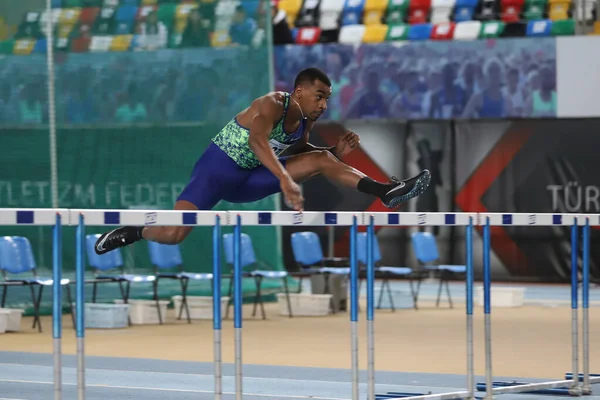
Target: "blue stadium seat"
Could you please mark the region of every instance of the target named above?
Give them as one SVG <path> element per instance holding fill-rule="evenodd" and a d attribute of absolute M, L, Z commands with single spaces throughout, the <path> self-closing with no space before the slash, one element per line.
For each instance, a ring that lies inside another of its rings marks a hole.
<path fill-rule="evenodd" d="M 456 22 L 469 21 L 473 19 L 474 12 L 478 2 L 477 0 L 457 0 L 455 7 L 454 16 L 454 21 Z"/>
<path fill-rule="evenodd" d="M 130 5 L 120 5 L 117 10 L 116 17 L 117 21 L 126 21 L 135 20 L 138 11 L 138 7 Z"/>
<path fill-rule="evenodd" d="M 360 24 L 365 5 L 365 0 L 346 0 L 344 6 L 342 13 L 342 26 Z"/>
<path fill-rule="evenodd" d="M 410 40 L 426 40 L 430 39 L 432 30 L 433 28 L 432 24 L 426 23 L 424 24 L 419 24 L 411 25 L 409 29 L 408 38 Z"/>
<path fill-rule="evenodd" d="M 261 2 L 260 1 L 250 0 L 242 0 L 241 3 L 245 10 L 247 15 L 248 16 L 252 18 L 257 18 L 258 13 L 258 9 Z"/>
<path fill-rule="evenodd" d="M 529 36 L 536 37 L 551 36 L 552 21 L 548 19 L 549 20 L 537 20 L 529 21 L 527 25 L 526 35 Z"/>
<path fill-rule="evenodd" d="M 47 39 L 45 38 L 41 38 L 43 39 L 38 39 L 35 44 L 33 51 L 33 53 L 46 53 L 47 51 Z"/>
<path fill-rule="evenodd" d="M 138 11 L 138 7 L 131 5 L 122 5 L 118 7 L 116 15 L 117 21 L 125 21 L 134 20 L 136 16 Z"/>
<path fill-rule="evenodd" d="M 116 14 L 116 18 L 117 24 L 116 34 L 129 34 L 133 32 L 133 28 L 135 23 L 136 16 L 138 11 L 138 7 L 129 5 L 121 5 L 117 10 Z"/>
<path fill-rule="evenodd" d="M 291 245 L 294 259 L 299 268 L 303 272 L 293 275 L 300 278 L 300 289 L 301 291 L 302 279 L 305 276 L 309 276 L 315 274 L 324 274 L 324 294 L 331 294 L 330 289 L 330 275 L 349 275 L 348 258 L 324 257 L 319 236 L 315 232 L 307 231 L 302 232 L 296 232 L 291 235 Z M 332 297 L 330 305 L 332 311 L 336 310 Z"/>
<path fill-rule="evenodd" d="M 127 305 L 129 297 L 131 283 L 153 283 L 156 279 L 154 275 L 138 275 L 126 274 L 124 268 L 124 262 L 120 249 L 116 249 L 106 254 L 98 255 L 94 249 L 96 241 L 100 238 L 101 234 L 90 234 L 86 236 L 86 251 L 89 265 L 94 269 L 95 279 L 85 281 L 93 284 L 92 298 L 92 302 L 96 302 L 97 284 L 102 283 L 118 283 L 121 291 L 123 302 Z M 112 270 L 117 270 L 121 273 L 113 274 L 107 273 Z M 126 286 L 122 287 L 125 282 Z"/>
<path fill-rule="evenodd" d="M 177 319 L 181 319 L 183 310 L 185 307 L 188 323 L 192 323 L 187 302 L 187 293 L 188 285 L 190 280 L 198 281 L 207 280 L 212 280 L 214 276 L 210 273 L 191 273 L 183 271 L 183 262 L 179 245 L 170 245 L 160 244 L 156 242 L 148 241 L 148 249 L 151 262 L 155 268 L 156 280 L 154 286 L 154 298 L 158 304 L 158 284 L 160 279 L 166 279 L 179 280 L 181 285 L 182 293 L 182 300 Z M 159 323 L 162 324 L 163 320 L 159 305 L 157 304 Z M 166 272 L 160 272 L 161 270 Z M 172 270 L 177 269 L 177 271 Z"/>
<path fill-rule="evenodd" d="M 241 249 L 241 267 L 243 271 L 243 277 L 250 277 L 254 278 L 256 285 L 256 291 L 252 316 L 256 315 L 257 304 L 260 304 L 263 319 L 266 319 L 263 301 L 261 297 L 261 284 L 263 279 L 281 279 L 283 283 L 288 306 L 289 317 L 292 317 L 292 313 L 287 280 L 288 275 L 287 271 L 278 271 L 256 258 L 251 237 L 247 234 L 242 232 L 240 245 Z M 223 247 L 225 254 L 225 262 L 231 266 L 233 276 L 234 252 L 234 237 L 232 233 L 223 234 Z M 229 302 L 226 311 L 225 318 L 228 318 L 229 308 L 232 302 L 233 279 L 231 279 L 229 285 Z M 253 269 L 244 271 L 248 267 Z"/>
<path fill-rule="evenodd" d="M 451 309 L 453 307 L 448 282 L 450 278 L 456 274 L 464 274 L 466 271 L 466 265 L 445 265 L 439 264 L 440 258 L 435 237 L 429 232 L 416 232 L 411 235 L 413 251 L 418 262 L 423 268 L 423 272 L 428 270 L 432 272 L 438 272 L 440 275 L 440 282 L 436 306 L 439 306 L 442 288 L 445 283 L 447 295 Z"/>
<path fill-rule="evenodd" d="M 407 267 L 381 266 L 380 263 L 382 258 L 381 256 L 379 244 L 377 236 L 375 236 L 373 251 L 373 257 L 375 264 L 375 271 L 383 275 L 383 280 L 380 291 L 377 307 L 380 310 L 383 297 L 383 294 L 386 288 L 389 298 L 392 311 L 395 311 L 395 307 L 389 282 L 390 276 L 403 276 L 408 277 L 410 286 L 412 302 L 415 309 L 417 309 L 418 288 L 416 293 L 411 277 L 413 270 Z M 367 252 L 368 238 L 367 233 L 357 233 L 357 259 L 363 269 L 367 267 Z M 359 293 L 360 291 L 360 286 L 362 279 L 359 280 Z"/>
<path fill-rule="evenodd" d="M 52 0 L 51 4 L 52 6 L 52 8 L 62 8 L 62 0 Z"/>
<path fill-rule="evenodd" d="M 46 278 L 40 278 L 37 273 L 37 267 L 32 247 L 30 242 L 26 237 L 16 236 L 0 237 L 0 269 L 1 275 L 4 279 L 4 284 L 0 285 L 3 289 L 2 298 L 2 304 L 0 304 L 0 308 L 4 307 L 7 294 L 8 285 L 25 286 L 31 287 L 30 291 L 34 310 L 34 318 L 32 328 L 38 327 L 39 332 L 43 332 L 39 315 L 39 308 L 42 297 L 43 288 L 46 286 L 53 287 L 53 280 Z M 72 303 L 69 287 L 70 279 L 61 279 L 60 285 L 66 285 L 69 308 Z M 36 294 L 32 286 L 38 286 L 39 290 Z"/>

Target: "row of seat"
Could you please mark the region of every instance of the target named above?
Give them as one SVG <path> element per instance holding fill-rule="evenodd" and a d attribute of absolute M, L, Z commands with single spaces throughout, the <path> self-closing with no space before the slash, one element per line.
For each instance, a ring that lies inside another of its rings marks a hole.
<path fill-rule="evenodd" d="M 51 0 L 51 4 L 52 8 L 86 7 L 116 7 L 120 5 L 130 5 L 137 6 L 176 3 L 197 3 L 199 0 Z M 204 2 L 212 2 L 212 0 L 200 0 Z"/>
<path fill-rule="evenodd" d="M 184 270 L 182 256 L 178 245 L 164 245 L 153 242 L 147 242 L 150 259 L 154 269 L 154 274 L 134 275 L 125 273 L 121 248 L 102 255 L 97 255 L 94 250 L 95 243 L 100 236 L 99 234 L 86 235 L 85 245 L 88 263 L 94 271 L 94 278 L 86 279 L 85 283 L 94 284 L 92 302 L 96 301 L 97 285 L 103 283 L 118 283 L 121 287 L 122 301 L 128 303 L 129 286 L 133 283 L 152 283 L 160 323 L 163 321 L 159 306 L 158 283 L 160 279 L 174 279 L 182 281 L 182 300 L 179 312 L 180 319 L 184 308 L 190 323 L 189 311 L 186 306 L 188 281 L 214 280 L 212 273 L 191 273 Z M 261 283 L 263 279 L 281 279 L 288 302 L 289 317 L 292 317 L 287 279 L 290 275 L 301 278 L 316 274 L 325 274 L 326 278 L 332 274 L 349 275 L 348 258 L 339 258 L 331 259 L 324 257 L 319 237 L 313 232 L 297 232 L 291 235 L 292 252 L 301 272 L 291 274 L 286 271 L 277 271 L 256 258 L 250 236 L 242 233 L 241 242 L 242 269 L 246 278 L 254 278 L 256 285 L 254 316 L 256 311 L 256 305 L 260 303 Z M 52 279 L 40 278 L 37 273 L 35 259 L 31 244 L 27 238 L 16 236 L 0 237 L 0 271 L 4 279 L 0 284 L 3 289 L 1 307 L 4 307 L 8 288 L 12 286 L 39 286 L 38 294 L 31 290 L 32 300 L 34 308 L 34 326 L 42 332 L 39 309 L 43 287 L 53 285 Z M 467 271 L 465 265 L 439 265 L 439 255 L 435 239 L 431 233 L 417 232 L 412 234 L 412 242 L 416 257 L 422 267 L 417 270 L 406 267 L 393 267 L 380 265 L 381 253 L 376 240 L 373 255 L 379 277 L 383 278 L 382 291 L 386 287 L 391 296 L 389 278 L 394 275 L 406 277 L 409 281 L 414 306 L 416 310 L 420 284 L 414 289 L 413 279 L 421 280 L 428 277 L 432 272 L 440 272 L 440 289 L 438 293 L 438 306 L 442 286 L 455 274 L 463 274 Z M 234 259 L 233 244 L 233 234 L 223 234 L 223 247 L 225 254 L 225 263 L 230 267 L 224 275 L 230 278 Z M 367 261 L 367 233 L 359 233 L 357 244 L 357 258 L 364 272 Z M 68 279 L 64 279 L 59 283 L 67 288 L 68 306 L 72 305 L 70 286 L 73 282 Z M 231 300 L 231 283 L 230 279 L 228 296 Z M 31 278 L 25 278 L 22 274 L 31 274 Z M 452 308 L 452 302 L 448 291 L 448 299 Z M 118 271 L 117 275 L 110 271 Z M 261 306 L 264 318 L 264 310 Z"/>
<path fill-rule="evenodd" d="M 449 22 L 435 25 L 429 24 L 410 25 L 406 24 L 384 25 L 350 25 L 334 31 L 325 31 L 317 27 L 294 28 L 292 31 L 295 42 L 300 45 L 312 45 L 318 43 L 336 42 L 345 44 L 376 43 L 388 41 L 447 40 L 469 40 L 502 37 L 520 37 L 524 36 L 535 37 L 574 35 L 575 30 L 575 22 L 570 20 L 554 21 L 547 20 L 511 23 L 507 24 L 500 21 L 479 22 L 481 21 Z M 117 35 L 115 36 L 96 36 L 89 38 L 79 38 L 71 40 L 66 38 L 56 38 L 56 47 L 58 51 L 81 52 L 117 52 L 134 51 L 145 44 L 139 35 Z M 45 53 L 47 49 L 46 39 L 21 39 L 0 42 L 0 54 L 28 55 L 32 53 Z M 229 44 L 228 34 L 224 33 L 220 35 L 211 35 L 212 47 L 223 47 Z M 167 48 L 178 48 L 181 41 L 181 34 L 171 35 Z M 600 35 L 600 24 L 595 24 L 595 33 Z"/>
<path fill-rule="evenodd" d="M 280 0 L 279 7 L 286 11 L 290 27 L 318 27 L 323 30 L 332 30 L 349 25 L 392 25 L 401 23 L 418 24 L 428 23 L 437 24 L 450 21 L 459 22 L 474 20 L 501 20 L 505 22 L 515 22 L 521 20 L 542 20 L 546 18 L 555 21 L 569 19 L 572 14 L 570 0 L 303 0 Z M 61 38 L 76 37 L 83 31 L 90 32 L 94 35 L 118 35 L 135 34 L 137 26 L 145 20 L 149 13 L 155 11 L 159 21 L 165 24 L 170 33 L 181 34 L 185 29 L 189 12 L 194 8 L 198 7 L 198 3 L 165 3 L 158 5 L 143 6 L 123 5 L 116 7 L 69 8 L 53 9 L 51 18 L 57 27 L 56 35 Z M 40 38 L 44 36 L 48 15 L 44 12 L 31 11 L 26 14 L 14 38 Z M 587 19 L 593 19 L 595 1 L 580 4 Z M 242 2 L 249 15 L 255 15 L 259 5 L 258 1 Z M 216 15 L 205 16 L 205 18 L 224 20 L 230 19 L 234 9 Z"/>
<path fill-rule="evenodd" d="M 166 3 L 159 6 L 153 5 L 139 7 L 131 5 L 124 5 L 117 7 L 58 8 L 52 9 L 51 18 L 56 31 L 56 36 L 62 38 L 79 36 L 81 32 L 89 32 L 95 35 L 122 35 L 135 33 L 139 24 L 143 23 L 151 12 L 155 12 L 158 20 L 163 23 L 170 33 L 182 33 L 187 25 L 189 13 L 193 9 L 198 7 L 198 3 Z M 18 28 L 15 38 L 40 38 L 46 35 L 48 16 L 47 11 L 29 11 L 25 16 Z M 235 9 L 224 9 L 219 18 L 225 20 L 230 19 Z M 249 5 L 249 12 L 255 13 L 259 3 L 253 0 Z"/>
<path fill-rule="evenodd" d="M 335 29 L 340 26 L 359 24 L 367 25 L 384 23 L 389 24 L 404 22 L 411 24 L 418 24 L 429 22 L 434 24 L 451 21 L 458 22 L 476 19 L 481 21 L 494 20 L 502 20 L 506 22 L 512 22 L 520 19 L 533 20 L 548 18 L 552 20 L 564 20 L 574 15 L 574 3 L 570 0 L 281 0 L 277 5 L 287 13 L 288 25 L 298 27 L 317 26 L 324 30 Z M 593 20 L 595 1 L 576 3 L 587 20 Z"/>
<path fill-rule="evenodd" d="M 97 35 L 99 36 L 72 38 L 56 38 L 54 47 L 57 51 L 78 53 L 91 52 L 122 52 L 146 49 L 146 42 L 143 36 L 137 35 Z M 33 53 L 46 53 L 47 49 L 47 39 L 27 39 L 13 39 L 5 41 L 0 41 L 0 54 L 29 55 Z M 231 40 L 227 32 L 221 33 L 214 33 L 210 35 L 211 48 L 225 47 L 229 45 Z M 180 47 L 182 40 L 182 34 L 172 34 L 168 38 L 165 48 L 170 48 L 175 49 Z M 157 46 L 154 48 L 161 48 L 161 46 Z"/>
<path fill-rule="evenodd" d="M 429 23 L 413 25 L 404 24 L 386 25 L 351 25 L 342 27 L 337 42 L 349 44 L 370 43 L 378 43 L 386 41 L 423 40 L 469 40 L 502 37 L 520 37 L 524 36 L 535 37 L 573 35 L 575 31 L 575 24 L 573 20 L 569 20 L 557 21 L 543 20 L 524 23 L 519 22 L 506 24 L 500 21 L 480 22 L 482 21 L 447 22 L 434 25 Z M 316 27 L 306 27 L 293 30 L 296 44 L 311 45 L 321 42 L 328 33 Z"/>

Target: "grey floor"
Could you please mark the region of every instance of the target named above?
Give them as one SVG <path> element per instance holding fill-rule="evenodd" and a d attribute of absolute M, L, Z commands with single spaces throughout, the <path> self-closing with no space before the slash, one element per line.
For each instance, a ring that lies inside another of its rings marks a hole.
<path fill-rule="evenodd" d="M 105 399 L 184 400 L 213 399 L 213 364 L 201 363 L 124 358 L 86 357 L 86 399 L 95 400 Z M 243 393 L 245 399 L 291 399 L 338 400 L 351 398 L 350 370 L 254 365 L 244 365 Z M 47 354 L 0 352 L 0 400 L 54 400 L 52 357 Z M 459 375 L 423 374 L 377 371 L 376 376 L 376 393 L 386 393 L 390 391 L 417 393 L 439 393 L 464 390 L 466 377 Z M 75 356 L 63 356 L 63 399 L 77 399 Z M 224 399 L 234 399 L 233 365 L 225 364 L 223 368 L 223 381 Z M 544 398 L 567 399 L 572 397 L 529 395 L 499 395 L 501 399 L 511 400 Z M 361 398 L 366 398 L 366 373 L 361 373 Z M 600 394 L 585 397 L 590 400 L 600 400 Z M 595 385 L 595 392 L 600 393 L 600 385 Z M 476 382 L 483 382 L 483 377 L 477 377 Z M 496 380 L 509 379 L 496 377 Z M 546 380 L 553 380 L 561 377 L 555 377 Z"/>
<path fill-rule="evenodd" d="M 213 364 L 202 363 L 124 358 L 86 357 L 86 400 L 140 400 L 204 400 L 213 399 Z M 258 365 L 244 365 L 243 399 L 288 399 L 338 400 L 351 398 L 350 370 Z M 52 356 L 47 354 L 0 352 L 0 400 L 54 400 Z M 376 371 L 376 392 L 381 395 L 391 391 L 417 393 L 438 393 L 460 391 L 466 388 L 466 377 L 461 375 L 422 374 L 382 371 Z M 525 303 L 552 307 L 570 303 L 570 286 L 527 286 Z M 63 356 L 63 400 L 77 399 L 76 365 L 74 356 Z M 223 368 L 223 380 L 224 400 L 234 399 L 233 365 L 225 364 Z M 567 396 L 518 395 L 497 395 L 500 400 L 573 399 Z M 464 306 L 464 284 L 456 283 L 449 287 L 457 307 Z M 425 284 L 421 291 L 421 301 L 433 299 L 437 296 L 437 285 Z M 600 288 L 593 287 L 590 291 L 590 307 L 596 308 L 600 303 Z M 366 371 L 361 373 L 361 399 L 367 399 Z M 408 290 L 406 283 L 394 283 L 391 290 L 403 293 Z M 584 397 L 590 400 L 600 400 L 600 384 L 594 386 L 594 395 Z M 543 378 L 536 381 L 551 381 L 565 379 L 560 376 Z M 494 380 L 514 381 L 517 377 L 494 377 Z M 484 382 L 484 377 L 477 377 L 476 382 Z M 477 397 L 482 398 L 485 393 L 476 393 Z"/>

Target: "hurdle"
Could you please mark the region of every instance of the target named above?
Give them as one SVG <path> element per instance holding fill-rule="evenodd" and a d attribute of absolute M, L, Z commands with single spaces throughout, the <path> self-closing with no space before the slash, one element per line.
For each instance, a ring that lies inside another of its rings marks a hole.
<path fill-rule="evenodd" d="M 590 245 L 590 219 L 587 215 L 585 219 L 586 223 L 583 227 L 583 243 L 582 266 L 582 325 L 583 369 L 583 373 L 578 375 L 578 379 L 582 384 L 582 394 L 587 395 L 592 394 L 591 384 L 600 383 L 600 374 L 590 374 L 589 345 L 589 280 L 590 276 L 589 269 L 590 259 L 589 261 Z M 573 371 L 565 374 L 565 379 L 575 379 Z"/>
<path fill-rule="evenodd" d="M 381 213 L 381 215 L 370 216 L 367 256 L 369 264 L 373 263 L 372 253 L 374 238 L 374 226 L 395 225 L 390 222 L 403 226 L 465 226 L 466 283 L 465 287 L 466 293 L 465 303 L 466 319 L 466 367 L 467 389 L 463 391 L 440 393 L 430 393 L 389 392 L 385 394 L 374 395 L 371 390 L 374 385 L 374 376 L 369 370 L 369 393 L 368 400 L 398 399 L 409 400 L 441 400 L 464 399 L 475 400 L 474 373 L 473 308 L 473 227 L 477 224 L 478 218 L 477 213 L 401 213 L 401 220 L 395 221 L 395 217 L 386 217 L 387 213 Z M 371 296 L 367 295 L 367 319 L 369 326 L 369 332 L 372 336 L 372 323 L 374 303 L 373 293 L 374 289 L 374 264 L 367 273 L 367 290 L 371 292 Z M 369 345 L 369 353 L 374 353 L 374 349 Z M 370 361 L 369 368 L 374 368 Z"/>
<path fill-rule="evenodd" d="M 491 400 L 497 394 L 517 393 L 543 395 L 543 394 L 581 396 L 586 391 L 592 393 L 589 384 L 589 333 L 585 332 L 589 329 L 586 312 L 588 305 L 587 297 L 589 293 L 589 240 L 590 232 L 589 228 L 591 215 L 565 214 L 515 214 L 493 213 L 479 213 L 479 225 L 483 227 L 484 306 L 485 328 L 485 370 L 486 383 L 477 383 L 477 390 L 486 393 L 484 400 Z M 491 297 L 490 292 L 491 278 L 490 250 L 491 246 L 491 226 L 570 226 L 571 240 L 571 261 L 572 357 L 572 367 L 574 372 L 566 375 L 564 380 L 534 383 L 520 382 L 493 381 L 492 369 L 491 330 Z M 584 321 L 584 383 L 584 388 L 579 383 L 578 375 L 579 361 L 578 316 L 578 233 L 580 224 L 584 225 L 583 284 L 583 290 L 585 294 Z"/>
<path fill-rule="evenodd" d="M 75 209 L 0 209 L 0 225 L 54 226 L 53 239 L 52 275 L 54 282 L 62 282 L 62 225 L 77 226 L 76 239 L 77 386 L 78 400 L 85 400 L 84 254 L 85 226 L 117 226 L 124 225 L 147 226 L 210 226 L 213 230 L 213 275 L 214 391 L 216 400 L 223 397 L 222 383 L 220 281 L 221 226 L 234 226 L 234 283 L 236 287 L 234 303 L 235 355 L 235 400 L 243 398 L 241 266 L 241 226 L 327 226 L 334 225 L 350 227 L 350 237 L 351 357 L 352 400 L 360 397 L 358 359 L 358 274 L 356 237 L 359 226 L 367 226 L 367 353 L 368 362 L 367 381 L 368 399 L 384 398 L 407 399 L 474 399 L 473 344 L 473 289 L 472 230 L 474 226 L 483 226 L 484 302 L 486 341 L 486 400 L 503 393 L 523 393 L 556 388 L 568 384 L 575 395 L 585 394 L 586 386 L 599 381 L 600 377 L 589 374 L 589 253 L 590 226 L 600 226 L 600 215 L 594 214 L 409 213 L 327 212 L 308 212 L 300 213 L 285 211 L 262 212 L 238 211 L 171 211 Z M 467 345 L 467 390 L 453 393 L 389 393 L 385 395 L 375 395 L 374 320 L 374 268 L 373 253 L 375 226 L 452 226 L 465 226 L 467 272 L 466 285 Z M 577 234 L 579 226 L 583 226 L 583 347 L 583 374 L 578 371 L 577 293 L 575 289 L 572 300 L 574 361 L 571 376 L 562 381 L 528 384 L 515 384 L 504 387 L 494 387 L 491 366 L 491 328 L 490 263 L 491 227 L 504 225 L 525 226 L 571 226 L 573 279 L 577 271 Z M 53 352 L 54 400 L 62 399 L 62 332 L 61 287 L 56 283 L 53 288 Z"/>

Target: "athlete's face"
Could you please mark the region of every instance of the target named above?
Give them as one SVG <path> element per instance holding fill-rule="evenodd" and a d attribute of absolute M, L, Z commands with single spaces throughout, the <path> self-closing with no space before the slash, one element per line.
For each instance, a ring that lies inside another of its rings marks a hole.
<path fill-rule="evenodd" d="M 311 84 L 305 84 L 297 88 L 297 93 L 298 101 L 304 116 L 311 120 L 315 121 L 324 113 L 327 108 L 327 102 L 332 92 L 331 87 L 318 80 Z"/>

